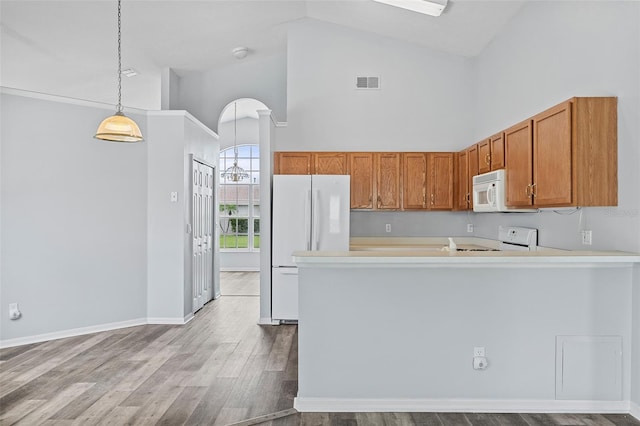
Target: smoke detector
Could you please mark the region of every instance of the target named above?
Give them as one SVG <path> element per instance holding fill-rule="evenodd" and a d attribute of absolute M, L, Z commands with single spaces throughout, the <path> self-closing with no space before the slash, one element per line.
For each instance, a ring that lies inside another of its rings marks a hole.
<path fill-rule="evenodd" d="M 243 59 L 247 56 L 249 49 L 246 47 L 241 46 L 233 49 L 232 48 L 232 53 L 236 58 L 237 59 Z"/>

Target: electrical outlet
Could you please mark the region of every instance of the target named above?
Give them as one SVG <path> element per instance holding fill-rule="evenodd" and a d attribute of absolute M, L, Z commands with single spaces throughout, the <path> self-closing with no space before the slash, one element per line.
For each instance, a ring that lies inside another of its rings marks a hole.
<path fill-rule="evenodd" d="M 592 245 L 592 231 L 590 230 L 585 230 L 581 232 L 582 240 L 582 244 L 585 245 Z"/>
<path fill-rule="evenodd" d="M 474 225 L 472 224 L 467 224 L 467 232 L 470 233 L 474 232 Z"/>
<path fill-rule="evenodd" d="M 484 357 L 485 355 L 485 347 L 474 347 L 474 357 Z"/>
<path fill-rule="evenodd" d="M 9 316 L 10 320 L 16 320 L 20 318 L 22 314 L 19 310 L 18 303 L 10 303 L 9 306 Z"/>
<path fill-rule="evenodd" d="M 391 232 L 391 224 L 386 224 L 385 226 L 385 230 L 387 233 Z"/>

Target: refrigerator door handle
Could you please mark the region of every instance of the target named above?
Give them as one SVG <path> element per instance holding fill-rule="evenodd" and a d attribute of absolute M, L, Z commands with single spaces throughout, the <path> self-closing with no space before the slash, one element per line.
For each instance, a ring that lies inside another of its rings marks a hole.
<path fill-rule="evenodd" d="M 313 250 L 317 251 L 319 248 L 320 239 L 319 235 L 320 227 L 320 220 L 318 211 L 320 207 L 319 196 L 320 198 L 319 190 L 314 190 L 314 197 L 312 202 L 313 212 L 312 222 L 313 230 Z"/>
<path fill-rule="evenodd" d="M 312 250 L 311 245 L 311 190 L 307 190 L 307 193 L 305 199 L 305 225 L 306 247 L 307 252 Z"/>

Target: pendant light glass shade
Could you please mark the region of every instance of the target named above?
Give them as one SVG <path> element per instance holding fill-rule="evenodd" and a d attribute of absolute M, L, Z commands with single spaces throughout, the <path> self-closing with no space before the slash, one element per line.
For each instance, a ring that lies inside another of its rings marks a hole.
<path fill-rule="evenodd" d="M 245 179 L 249 178 L 249 174 L 242 168 L 238 164 L 237 136 L 237 100 L 234 104 L 234 161 L 233 166 L 229 167 L 221 174 L 222 178 L 229 180 L 233 182 L 239 182 Z"/>
<path fill-rule="evenodd" d="M 100 124 L 96 133 L 95 138 L 109 141 L 128 142 L 136 142 L 144 140 L 137 124 L 131 119 L 127 117 L 121 112 L 116 112 L 116 114 L 105 119 Z"/>
<path fill-rule="evenodd" d="M 117 17 L 118 27 L 117 53 L 118 61 L 118 103 L 116 107 L 116 112 L 113 116 L 108 117 L 101 122 L 94 137 L 98 139 L 117 142 L 138 142 L 144 139 L 137 124 L 131 119 L 125 116 L 122 111 L 121 96 L 121 82 L 122 76 L 121 53 L 121 0 L 118 0 L 118 13 Z"/>

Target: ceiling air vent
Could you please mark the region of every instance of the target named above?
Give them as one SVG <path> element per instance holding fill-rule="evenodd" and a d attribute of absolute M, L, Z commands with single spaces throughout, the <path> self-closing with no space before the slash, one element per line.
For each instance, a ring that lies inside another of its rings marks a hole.
<path fill-rule="evenodd" d="M 356 77 L 356 89 L 380 89 L 380 78 L 378 77 Z"/>

